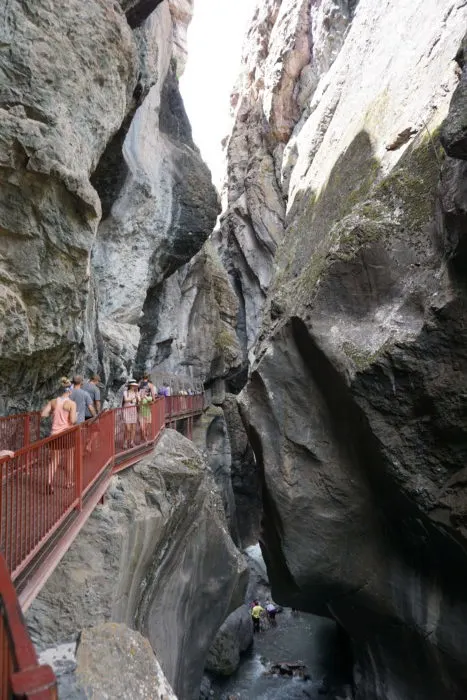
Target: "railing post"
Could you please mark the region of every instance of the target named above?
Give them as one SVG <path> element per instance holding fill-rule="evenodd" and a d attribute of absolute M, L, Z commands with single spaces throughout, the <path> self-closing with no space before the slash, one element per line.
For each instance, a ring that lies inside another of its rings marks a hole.
<path fill-rule="evenodd" d="M 83 461 L 82 438 L 81 425 L 79 425 L 75 431 L 75 462 L 76 484 L 76 499 L 78 499 L 78 503 L 77 507 L 79 511 L 82 511 L 83 501 Z"/>
<path fill-rule="evenodd" d="M 114 409 L 110 411 L 109 427 L 111 444 L 110 449 L 112 464 L 111 463 L 112 472 L 115 466 L 116 446 L 116 410 Z"/>
<path fill-rule="evenodd" d="M 24 417 L 24 435 L 23 446 L 28 446 L 30 443 L 30 414 L 26 413 Z"/>

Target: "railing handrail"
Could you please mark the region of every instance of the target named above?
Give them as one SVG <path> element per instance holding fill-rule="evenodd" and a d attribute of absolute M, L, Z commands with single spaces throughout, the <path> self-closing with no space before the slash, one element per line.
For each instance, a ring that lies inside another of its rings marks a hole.
<path fill-rule="evenodd" d="M 16 450 L 14 454 L 15 458 L 20 456 L 32 450 L 33 449 L 37 449 L 44 445 L 48 444 L 57 438 L 57 434 L 55 435 L 49 435 L 49 436 L 24 446 L 18 450 Z M 79 424 L 74 424 L 76 425 L 71 426 L 65 430 L 59 433 L 58 435 L 62 436 L 76 432 L 79 428 Z M 10 459 L 8 457 L 0 458 L 0 462 Z"/>
<path fill-rule="evenodd" d="M 0 668 L 5 670 L 11 668 L 7 678 L 0 678 L 0 688 L 3 696 L 8 697 L 41 700 L 53 700 L 57 698 L 56 681 L 52 668 L 47 665 L 39 665 L 36 653 L 28 633 L 18 602 L 15 589 L 11 581 L 5 561 L 0 551 L 0 616 L 2 620 L 2 637 L 0 641 Z"/>
<path fill-rule="evenodd" d="M 166 412 L 166 416 L 174 418 L 178 415 L 183 416 L 188 412 L 186 411 L 180 411 L 175 413 L 171 410 L 172 406 L 172 399 L 195 399 L 204 396 L 202 392 L 201 394 L 182 395 L 164 396 L 157 396 L 155 401 L 163 400 L 170 405 L 170 410 Z M 0 422 L 17 420 L 21 418 L 32 416 L 40 417 L 40 411 L 30 411 L 24 413 L 14 414 L 7 416 L 0 416 Z M 24 450 L 33 445 L 38 446 L 46 443 L 56 436 L 48 436 L 48 437 L 29 443 L 14 451 L 16 456 L 22 454 Z M 111 411 L 116 411 L 120 410 L 120 406 L 116 408 L 105 409 L 98 415 Z M 202 406 L 195 406 L 191 412 L 196 413 L 202 410 Z M 77 429 L 78 425 L 74 425 L 66 430 L 70 432 Z M 90 420 L 95 420 L 99 418 L 97 415 L 96 418 Z M 2 445 L 0 445 L 0 449 L 4 449 Z M 0 462 L 4 459 L 8 458 L 0 458 Z M 65 434 L 64 430 L 61 434 Z M 166 402 L 167 398 L 170 400 Z"/>

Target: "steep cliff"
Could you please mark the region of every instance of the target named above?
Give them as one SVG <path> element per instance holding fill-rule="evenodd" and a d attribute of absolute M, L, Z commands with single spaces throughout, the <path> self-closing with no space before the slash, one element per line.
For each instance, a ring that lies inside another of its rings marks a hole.
<path fill-rule="evenodd" d="M 250 380 L 241 395 L 242 410 L 263 482 L 263 547 L 275 596 L 280 602 L 337 618 L 350 635 L 355 663 L 356 699 L 462 700 L 467 684 L 463 650 L 467 641 L 467 607 L 462 582 L 466 574 L 465 486 L 467 369 L 465 267 L 466 194 L 465 185 L 465 74 L 454 95 L 450 116 L 447 112 L 464 64 L 462 40 L 467 20 L 466 3 L 447 0 L 373 2 L 274 0 L 260 3 L 247 39 L 244 72 L 233 97 L 234 127 L 227 145 L 228 170 L 221 230 L 215 241 L 238 294 L 245 333 L 240 337 L 251 361 Z M 443 138 L 449 158 L 440 144 L 439 131 L 444 118 Z"/>
<path fill-rule="evenodd" d="M 207 652 L 220 626 L 230 612 L 242 604 L 247 568 L 229 536 L 222 503 L 211 475 L 198 450 L 191 443 L 174 431 L 166 430 L 154 453 L 139 464 L 115 477 L 104 505 L 96 510 L 28 612 L 28 620 L 35 642 L 42 648 L 72 639 L 81 629 L 108 621 L 121 622 L 141 632 L 149 641 L 168 680 L 181 699 L 197 698 Z"/>
<path fill-rule="evenodd" d="M 91 0 L 85 4 L 74 0 L 59 8 L 49 0 L 13 0 L 0 7 L 0 73 L 2 82 L 0 132 L 1 321 L 0 400 L 1 411 L 25 409 L 49 393 L 57 377 L 74 369 L 100 368 L 109 383 L 131 372 L 139 343 L 139 323 L 146 295 L 199 251 L 213 227 L 217 213 L 217 197 L 208 172 L 194 144 L 176 82 L 185 62 L 185 34 L 192 10 L 192 0 L 122 0 L 120 6 L 110 0 Z"/>

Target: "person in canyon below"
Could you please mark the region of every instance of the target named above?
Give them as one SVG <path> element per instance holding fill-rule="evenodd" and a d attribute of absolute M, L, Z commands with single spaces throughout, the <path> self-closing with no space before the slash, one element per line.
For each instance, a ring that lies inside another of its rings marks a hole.
<path fill-rule="evenodd" d="M 253 606 L 251 610 L 251 615 L 253 622 L 253 633 L 260 633 L 260 626 L 261 618 L 265 611 L 263 607 L 259 603 L 256 599 Z"/>
<path fill-rule="evenodd" d="M 276 618 L 277 610 L 276 606 L 270 601 L 269 600 L 266 606 L 266 611 L 268 620 L 271 626 L 276 626 L 277 624 Z"/>
<path fill-rule="evenodd" d="M 77 421 L 77 410 L 76 403 L 70 399 L 72 388 L 71 383 L 67 377 L 61 377 L 60 384 L 56 397 L 50 400 L 44 407 L 41 412 L 41 418 L 46 418 L 52 415 L 52 423 L 51 436 L 56 436 L 72 427 Z M 70 489 L 73 484 L 74 450 L 74 440 L 65 438 L 69 437 L 65 435 L 63 440 L 50 441 L 49 445 L 51 457 L 48 467 L 47 492 L 54 493 L 54 480 L 56 472 L 60 463 L 63 458 L 65 459 L 65 487 Z"/>
<path fill-rule="evenodd" d="M 136 428 L 137 427 L 138 413 L 137 408 L 140 402 L 139 385 L 134 379 L 130 379 L 127 383 L 127 389 L 123 394 L 122 405 L 124 409 L 124 422 L 125 428 L 124 445 L 124 449 L 135 446 Z"/>

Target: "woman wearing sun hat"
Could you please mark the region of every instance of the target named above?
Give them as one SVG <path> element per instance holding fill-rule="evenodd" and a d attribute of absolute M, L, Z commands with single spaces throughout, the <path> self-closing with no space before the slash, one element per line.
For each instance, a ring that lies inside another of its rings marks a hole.
<path fill-rule="evenodd" d="M 138 417 L 137 408 L 140 401 L 139 390 L 139 384 L 133 379 L 129 379 L 127 383 L 127 388 L 123 395 L 122 405 L 124 409 L 123 416 L 125 427 L 124 449 L 134 447 L 135 443 L 136 430 Z"/>

